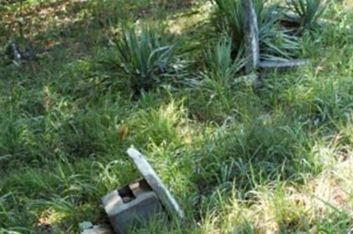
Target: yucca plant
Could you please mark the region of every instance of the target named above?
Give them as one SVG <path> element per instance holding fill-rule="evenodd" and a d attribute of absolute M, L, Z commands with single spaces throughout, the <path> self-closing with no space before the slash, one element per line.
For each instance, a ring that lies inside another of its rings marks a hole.
<path fill-rule="evenodd" d="M 165 37 L 163 35 L 159 35 L 155 29 L 145 26 L 143 26 L 139 32 L 135 27 L 124 29 L 121 36 L 116 43 L 118 59 L 124 73 L 128 76 L 131 88 L 135 91 L 135 94 L 144 91 L 148 91 L 161 83 L 164 78 L 176 75 L 179 68 L 174 62 L 176 61 L 175 50 L 175 45 L 169 44 Z"/>
<path fill-rule="evenodd" d="M 317 24 L 318 20 L 324 12 L 326 5 L 326 1 L 324 0 L 287 0 L 288 7 L 296 14 L 299 16 L 299 22 L 301 26 L 306 28 L 311 27 Z"/>
<path fill-rule="evenodd" d="M 278 18 L 269 14 L 266 16 L 270 18 L 264 20 L 259 29 L 260 56 L 261 60 L 278 60 L 282 58 L 284 59 L 288 59 L 292 57 L 295 57 L 297 52 L 299 48 L 298 38 L 292 34 L 290 30 L 281 27 L 278 23 Z"/>
<path fill-rule="evenodd" d="M 279 26 L 279 15 L 274 13 L 277 11 L 277 6 L 273 5 L 267 6 L 265 0 L 254 0 L 253 2 L 258 23 L 259 31 L 259 40 L 262 59 L 278 57 L 283 57 L 288 58 L 293 56 L 293 52 L 298 48 L 297 37 L 289 35 L 288 31 Z M 231 33 L 235 50 L 239 50 L 243 47 L 244 33 L 244 12 L 241 0 L 214 0 L 214 1 L 218 7 L 219 18 L 224 22 L 221 25 L 226 27 Z"/>

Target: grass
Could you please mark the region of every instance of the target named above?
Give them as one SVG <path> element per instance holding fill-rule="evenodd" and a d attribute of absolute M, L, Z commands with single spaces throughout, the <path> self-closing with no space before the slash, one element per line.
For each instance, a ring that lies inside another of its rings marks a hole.
<path fill-rule="evenodd" d="M 211 17 L 216 6 L 202 0 L 189 3 L 174 1 L 74 1 L 58 0 L 48 1 L 30 0 L 23 5 L 23 35 L 32 43 L 39 60 L 22 62 L 18 67 L 1 55 L 0 67 L 0 233 L 78 233 L 78 223 L 86 220 L 96 223 L 106 223 L 107 219 L 100 205 L 100 198 L 110 191 L 139 178 L 139 174 L 124 151 L 132 144 L 143 152 L 184 209 L 187 217 L 184 223 L 159 224 L 157 219 L 135 233 L 245 233 L 282 232 L 347 233 L 352 227 L 352 199 L 353 89 L 351 79 L 353 70 L 351 25 L 353 14 L 340 1 L 333 1 L 322 16 L 337 23 L 303 32 L 299 40 L 297 53 L 302 57 L 310 58 L 312 63 L 296 70 L 272 71 L 255 87 L 241 79 L 242 60 L 230 54 L 235 41 L 214 32 Z M 174 54 L 188 64 L 179 84 L 172 79 L 136 97 L 130 85 L 131 76 L 119 70 L 117 49 L 111 42 L 122 34 L 124 26 L 138 27 L 144 23 L 160 29 L 168 39 L 168 45 L 178 44 Z M 19 30 L 12 26 L 21 18 L 17 5 L 1 6 L 0 37 L 1 54 L 9 41 L 19 37 Z"/>

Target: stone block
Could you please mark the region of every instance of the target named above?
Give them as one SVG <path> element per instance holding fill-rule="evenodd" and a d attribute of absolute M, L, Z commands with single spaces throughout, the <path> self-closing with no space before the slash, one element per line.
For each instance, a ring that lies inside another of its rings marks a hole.
<path fill-rule="evenodd" d="M 167 217 L 165 212 L 156 194 L 144 179 L 140 180 L 123 187 L 108 194 L 101 199 L 105 210 L 116 233 L 122 234 L 127 233 L 134 227 L 138 227 L 139 225 L 148 221 L 154 218 Z"/>

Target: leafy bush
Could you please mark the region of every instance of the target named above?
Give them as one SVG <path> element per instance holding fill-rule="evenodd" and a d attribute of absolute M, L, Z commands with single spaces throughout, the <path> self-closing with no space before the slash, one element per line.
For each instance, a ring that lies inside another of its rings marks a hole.
<path fill-rule="evenodd" d="M 318 20 L 323 13 L 325 9 L 325 0 L 288 0 L 287 2 L 290 9 L 299 16 L 300 25 L 304 27 L 310 27 L 316 25 Z"/>
<path fill-rule="evenodd" d="M 139 33 L 136 28 L 124 29 L 121 38 L 116 42 L 119 62 L 125 74 L 127 74 L 130 80 L 130 86 L 136 93 L 140 93 L 142 91 L 147 91 L 159 85 L 163 80 L 163 78 L 175 76 L 180 68 L 176 65 L 175 46 L 167 42 L 166 37 L 157 33 L 154 29 L 144 26 Z"/>
<path fill-rule="evenodd" d="M 263 0 L 255 0 L 254 3 L 255 12 L 257 16 L 259 31 L 259 40 L 262 58 L 265 59 L 276 57 L 284 57 L 288 58 L 293 56 L 293 51 L 298 48 L 297 38 L 290 35 L 288 31 L 280 27 L 279 23 L 279 16 L 276 12 L 278 7 L 274 5 L 267 6 Z M 218 8 L 218 13 L 221 20 L 221 25 L 231 32 L 232 37 L 235 50 L 241 50 L 243 46 L 244 34 L 244 11 L 240 0 L 214 0 Z"/>

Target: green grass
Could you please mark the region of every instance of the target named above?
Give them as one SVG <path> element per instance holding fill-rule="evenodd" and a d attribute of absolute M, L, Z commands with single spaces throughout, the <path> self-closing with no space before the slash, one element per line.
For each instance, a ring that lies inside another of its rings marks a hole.
<path fill-rule="evenodd" d="M 19 29 L 13 26 L 20 17 L 17 4 L 0 8 L 0 67 L 0 233 L 45 233 L 44 229 L 51 229 L 53 233 L 77 233 L 79 223 L 86 220 L 96 223 L 106 223 L 107 219 L 100 205 L 100 198 L 108 192 L 139 178 L 139 174 L 124 152 L 132 145 L 142 151 L 185 210 L 186 218 L 184 223 L 159 224 L 157 219 L 134 233 L 245 233 L 282 232 L 347 233 L 352 227 L 351 212 L 353 208 L 351 176 L 353 172 L 353 81 L 352 13 L 339 1 L 331 1 L 322 17 L 338 22 L 301 33 L 296 54 L 311 60 L 311 64 L 298 70 L 272 71 L 255 87 L 241 77 L 242 59 L 232 54 L 232 42 L 222 34 L 216 33 L 211 18 L 216 7 L 205 1 L 193 1 L 191 6 L 185 1 L 109 1 L 54 1 L 28 1 L 24 6 L 23 32 L 38 53 L 38 60 L 15 65 L 2 54 L 9 41 L 19 37 Z M 120 70 L 117 47 L 111 42 L 120 37 L 124 27 L 138 27 L 145 24 L 157 28 L 168 38 L 167 45 L 177 45 L 174 52 L 179 62 L 187 65 L 181 76 L 177 74 L 135 97 L 130 75 Z"/>

